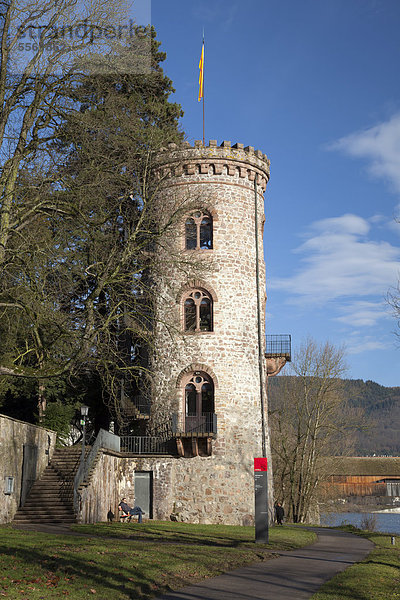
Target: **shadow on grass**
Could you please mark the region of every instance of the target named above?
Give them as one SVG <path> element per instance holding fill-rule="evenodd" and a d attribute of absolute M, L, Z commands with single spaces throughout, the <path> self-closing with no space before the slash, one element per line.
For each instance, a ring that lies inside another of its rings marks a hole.
<path fill-rule="evenodd" d="M 103 524 L 74 526 L 73 529 L 76 533 L 112 539 L 116 539 L 149 542 L 164 544 L 178 544 L 197 545 L 221 548 L 245 549 L 254 548 L 254 530 L 252 529 L 249 536 L 241 534 L 241 536 L 231 536 L 223 532 L 214 533 L 210 530 L 216 527 L 211 525 L 209 531 L 199 532 L 193 532 L 193 526 L 186 532 L 181 530 L 185 524 L 167 526 L 161 525 L 159 530 L 157 524 L 130 525 L 126 524 L 109 525 Z M 314 542 L 317 537 L 313 536 L 310 540 L 305 539 L 300 542 L 294 540 L 299 531 L 288 527 L 278 530 L 278 538 L 270 540 L 269 544 L 261 545 L 265 548 L 273 550 L 278 547 L 282 550 L 297 548 Z M 276 537 L 275 532 L 270 535 Z"/>
<path fill-rule="evenodd" d="M 24 587 L 35 576 L 37 586 L 41 578 L 44 591 L 47 587 L 46 579 L 54 579 L 54 575 L 60 578 L 55 586 L 61 591 L 71 589 L 71 585 L 76 585 L 76 579 L 83 580 L 80 586 L 88 590 L 100 586 L 103 591 L 107 590 L 112 598 L 118 598 L 117 593 L 128 593 L 138 592 L 141 597 L 152 597 L 157 586 L 154 579 L 148 576 L 146 572 L 136 565 L 128 567 L 119 564 L 117 573 L 115 569 L 115 563 L 113 570 L 82 557 L 69 557 L 64 554 L 53 559 L 44 551 L 31 549 L 24 550 L 17 546 L 0 546 L 0 552 L 3 557 L 8 556 L 19 559 L 23 564 L 23 569 L 25 573 L 24 580 L 19 577 L 20 587 Z M 74 584 L 67 584 L 66 577 L 75 579 Z M 27 574 L 27 566 L 32 566 L 32 575 Z M 133 586 L 132 578 L 138 583 Z M 3 579 L 6 571 L 2 569 Z M 83 547 L 79 548 L 79 552 L 84 551 Z M 11 579 L 12 584 L 16 579 Z"/>
<path fill-rule="evenodd" d="M 201 533 L 197 532 L 194 535 L 193 530 L 186 532 L 179 530 L 165 529 L 155 530 L 153 525 L 148 526 L 136 524 L 111 525 L 103 524 L 91 526 L 73 526 L 73 532 L 99 537 L 119 539 L 155 542 L 159 543 L 178 544 L 182 543 L 218 547 L 223 547 L 238 548 L 252 545 L 254 541 L 244 536 L 243 539 L 227 535 L 214 535 L 208 532 Z"/>
<path fill-rule="evenodd" d="M 29 532 L 10 531 L 0 545 L 1 565 L 3 578 L 0 587 L 5 584 L 15 587 L 14 597 L 18 597 L 17 587 L 27 586 L 34 581 L 36 587 L 44 592 L 33 597 L 62 597 L 65 589 L 73 598 L 85 598 L 89 596 L 91 588 L 96 590 L 97 597 L 118 599 L 137 598 L 146 599 L 211 575 L 218 575 L 225 569 L 238 566 L 236 562 L 244 557 L 244 562 L 255 561 L 267 557 L 243 548 L 243 555 L 237 555 L 231 545 L 233 554 L 223 555 L 219 552 L 210 552 L 209 544 L 193 545 L 190 552 L 177 548 L 173 550 L 170 545 L 162 547 L 157 540 L 153 547 L 147 545 L 144 551 L 140 544 L 141 540 L 134 542 L 124 539 L 116 543 L 107 543 L 107 539 L 74 537 L 70 536 L 55 536 L 50 539 L 48 535 Z M 48 594 L 50 588 L 53 595 Z"/>

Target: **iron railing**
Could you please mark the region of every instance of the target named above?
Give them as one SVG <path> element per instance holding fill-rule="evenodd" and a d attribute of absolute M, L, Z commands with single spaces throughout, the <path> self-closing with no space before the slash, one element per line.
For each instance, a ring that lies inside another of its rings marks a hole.
<path fill-rule="evenodd" d="M 165 439 L 153 436 L 120 436 L 121 452 L 133 454 L 176 454 L 176 442 L 172 439 Z"/>
<path fill-rule="evenodd" d="M 203 413 L 199 415 L 185 415 L 172 414 L 172 430 L 175 435 L 182 433 L 189 434 L 208 433 L 217 434 L 217 415 L 214 413 Z"/>
<path fill-rule="evenodd" d="M 267 358 L 285 357 L 288 362 L 292 361 L 291 360 L 291 334 L 282 334 L 278 335 L 266 335 L 266 354 Z"/>

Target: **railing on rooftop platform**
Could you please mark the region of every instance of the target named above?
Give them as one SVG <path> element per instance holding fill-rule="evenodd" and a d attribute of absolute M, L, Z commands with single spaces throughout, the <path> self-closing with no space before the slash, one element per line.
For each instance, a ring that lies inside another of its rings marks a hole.
<path fill-rule="evenodd" d="M 284 357 L 289 363 L 291 360 L 291 334 L 280 334 L 276 335 L 266 335 L 266 357 L 269 358 Z"/>

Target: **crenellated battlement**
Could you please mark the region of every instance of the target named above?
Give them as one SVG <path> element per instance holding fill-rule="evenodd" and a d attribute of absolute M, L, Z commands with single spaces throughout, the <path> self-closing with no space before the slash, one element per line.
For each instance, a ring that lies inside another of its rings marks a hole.
<path fill-rule="evenodd" d="M 216 140 L 210 140 L 208 146 L 204 146 L 200 140 L 196 140 L 193 147 L 188 141 L 181 144 L 169 143 L 167 148 L 162 148 L 157 158 L 157 162 L 164 177 L 199 176 L 210 175 L 231 177 L 236 176 L 240 179 L 246 179 L 253 182 L 257 176 L 259 184 L 264 192 L 270 175 L 270 162 L 266 155 L 250 146 L 238 143 L 232 145 L 230 141 L 224 141 L 218 146 Z"/>

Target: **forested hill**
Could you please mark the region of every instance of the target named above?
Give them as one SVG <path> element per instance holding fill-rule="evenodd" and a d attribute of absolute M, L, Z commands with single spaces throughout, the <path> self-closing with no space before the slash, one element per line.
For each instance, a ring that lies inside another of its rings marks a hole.
<path fill-rule="evenodd" d="M 370 381 L 343 379 L 343 393 L 350 406 L 362 408 L 370 425 L 367 431 L 358 433 L 355 444 L 354 453 L 359 456 L 381 455 L 400 456 L 400 387 L 384 387 L 375 382 Z M 285 376 L 279 376 L 269 378 L 269 391 L 270 401 L 272 405 L 279 399 L 279 393 L 283 393 Z"/>

